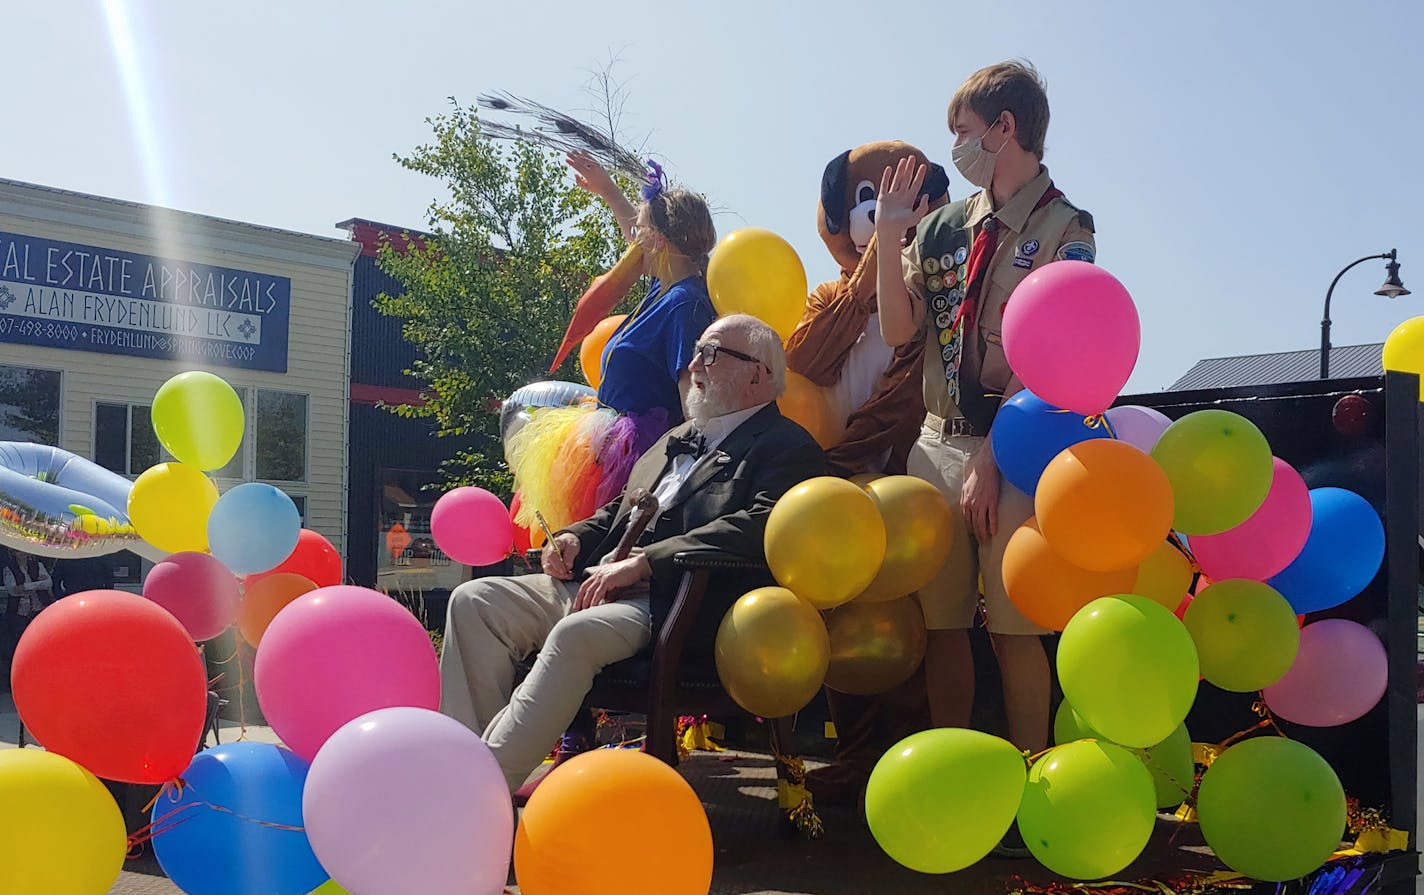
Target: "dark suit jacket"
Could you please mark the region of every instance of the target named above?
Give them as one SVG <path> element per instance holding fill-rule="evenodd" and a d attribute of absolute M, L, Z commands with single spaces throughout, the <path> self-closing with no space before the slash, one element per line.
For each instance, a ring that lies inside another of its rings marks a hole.
<path fill-rule="evenodd" d="M 774 402 L 751 417 L 726 437 L 709 458 L 699 464 L 669 506 L 665 506 L 640 542 L 652 569 L 651 604 L 655 633 L 668 616 L 681 575 L 672 560 L 675 554 L 685 551 L 716 551 L 765 562 L 764 534 L 767 518 L 775 502 L 791 488 L 805 479 L 828 474 L 824 454 L 805 429 L 781 416 Z M 575 572 L 580 572 L 614 550 L 626 527 L 631 508 L 626 496 L 641 487 L 651 492 L 668 466 L 667 441 L 690 432 L 692 423 L 683 423 L 658 440 L 633 467 L 624 494 L 604 506 L 593 516 L 566 529 L 578 537 L 581 545 Z M 688 646 L 699 651 L 707 648 L 726 609 L 746 590 L 774 582 L 768 573 L 715 581 Z"/>

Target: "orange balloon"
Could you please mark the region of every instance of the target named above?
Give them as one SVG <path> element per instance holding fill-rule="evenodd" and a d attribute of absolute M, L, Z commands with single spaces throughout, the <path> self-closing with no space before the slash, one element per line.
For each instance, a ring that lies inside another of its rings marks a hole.
<path fill-rule="evenodd" d="M 800 374 L 788 370 L 785 391 L 777 400 L 778 408 L 782 415 L 804 427 L 823 449 L 829 449 L 839 442 L 844 433 L 844 421 L 838 419 L 823 392 L 809 380 Z"/>
<path fill-rule="evenodd" d="M 1040 529 L 1036 519 L 1031 517 L 1012 536 L 1006 546 L 1002 564 L 1002 574 L 1007 594 L 1016 607 L 1037 626 L 1060 631 L 1082 607 L 1100 597 L 1130 592 L 1137 571 L 1131 568 L 1111 571 L 1089 571 L 1069 563 L 1054 551 Z"/>
<path fill-rule="evenodd" d="M 1153 600 L 1171 611 L 1175 611 L 1185 593 L 1191 588 L 1193 573 L 1190 560 L 1169 542 L 1163 542 L 1138 568 L 1135 581 L 1130 592 Z"/>
<path fill-rule="evenodd" d="M 1039 527 L 1055 551 L 1068 562 L 1085 570 L 1100 571 L 1135 568 L 1165 541 L 1173 520 L 1173 494 L 1166 473 L 1148 454 L 1125 442 L 1109 439 L 1092 439 L 1067 447 L 1047 465 L 1035 494 L 1035 513 Z"/>
<path fill-rule="evenodd" d="M 596 389 L 600 386 L 602 378 L 602 355 L 609 340 L 628 315 L 613 315 L 599 322 L 581 344 L 579 355 L 581 368 L 589 385 Z"/>
<path fill-rule="evenodd" d="M 549 773 L 529 799 L 518 826 L 513 854 L 517 884 L 524 895 L 617 895 L 633 892 L 666 895 L 706 895 L 712 883 L 713 847 L 707 815 L 697 794 L 676 771 L 645 753 L 624 749 L 598 749 L 576 756 Z M 617 805 L 618 822 L 609 823 L 609 808 Z"/>
<path fill-rule="evenodd" d="M 304 594 L 317 589 L 317 585 L 306 577 L 292 573 L 281 572 L 268 575 L 258 580 L 248 581 L 238 614 L 239 629 L 243 638 L 253 647 L 257 647 L 265 630 L 279 611 Z"/>

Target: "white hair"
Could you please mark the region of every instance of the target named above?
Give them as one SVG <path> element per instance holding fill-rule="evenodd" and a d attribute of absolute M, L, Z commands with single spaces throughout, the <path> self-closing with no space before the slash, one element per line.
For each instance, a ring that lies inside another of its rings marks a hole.
<path fill-rule="evenodd" d="M 785 392 L 787 365 L 785 351 L 781 337 L 768 324 L 753 315 L 737 313 L 719 319 L 742 330 L 747 340 L 748 353 L 762 361 L 769 368 L 776 397 L 781 396 Z"/>

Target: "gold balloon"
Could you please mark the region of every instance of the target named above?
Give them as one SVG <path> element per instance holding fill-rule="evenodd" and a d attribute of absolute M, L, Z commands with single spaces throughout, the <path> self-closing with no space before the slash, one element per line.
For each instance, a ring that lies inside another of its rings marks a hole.
<path fill-rule="evenodd" d="M 1163 542 L 1138 568 L 1135 581 L 1130 592 L 1147 597 L 1162 605 L 1170 611 L 1175 610 L 1191 587 L 1193 575 L 1191 564 L 1185 555 L 1169 542 Z"/>
<path fill-rule="evenodd" d="M 711 254 L 707 270 L 707 284 L 713 306 L 721 316 L 737 313 L 747 313 L 760 319 L 774 329 L 784 341 L 791 335 L 804 312 L 808 290 L 805 270 L 796 252 L 786 240 L 771 231 L 760 228 L 741 228 L 730 233 L 720 241 Z"/>
<path fill-rule="evenodd" d="M 824 682 L 829 662 L 830 646 L 826 625 L 817 611 L 786 588 L 766 587 L 751 591 L 739 599 L 722 619 L 715 641 L 715 663 L 725 691 L 741 706 L 758 717 L 777 718 L 792 715 L 812 700 Z"/>
<path fill-rule="evenodd" d="M 866 589 L 878 572 L 886 553 L 886 527 L 871 495 L 845 479 L 827 476 L 809 479 L 796 486 L 779 499 L 769 515 L 765 535 L 765 551 L 769 567 L 777 582 L 818 609 L 828 609 L 849 601 Z"/>
<path fill-rule="evenodd" d="M 826 686 L 841 692 L 856 695 L 874 695 L 888 691 L 908 679 L 924 658 L 927 637 L 923 614 L 917 600 L 912 596 L 885 602 L 864 603 L 859 600 L 827 612 L 824 617 L 830 640 L 830 663 L 825 678 Z"/>
<path fill-rule="evenodd" d="M 951 509 L 946 499 L 934 486 L 921 479 L 906 475 L 880 477 L 864 487 L 875 500 L 887 531 L 886 555 L 876 578 L 857 599 L 858 603 L 894 600 L 916 591 L 930 583 L 948 559 L 953 535 Z"/>
<path fill-rule="evenodd" d="M 844 421 L 838 419 L 824 392 L 808 379 L 793 371 L 787 371 L 786 389 L 777 400 L 778 408 L 782 415 L 805 428 L 823 449 L 828 449 L 840 442 L 845 430 Z"/>

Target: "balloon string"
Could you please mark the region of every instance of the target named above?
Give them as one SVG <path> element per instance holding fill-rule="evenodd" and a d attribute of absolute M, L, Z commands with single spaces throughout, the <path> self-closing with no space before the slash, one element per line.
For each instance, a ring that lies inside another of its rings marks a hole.
<path fill-rule="evenodd" d="M 1196 557 L 1189 547 L 1176 532 L 1169 532 L 1167 540 L 1172 546 L 1186 557 L 1190 563 L 1194 578 L 1193 583 L 1193 588 L 1197 584 L 1196 577 L 1202 575 L 1203 571 Z"/>
<path fill-rule="evenodd" d="M 291 832 L 305 833 L 305 827 L 263 820 L 243 814 L 225 806 L 199 799 L 177 807 L 163 814 L 128 837 L 128 857 L 132 859 L 138 857 L 144 844 L 192 819 L 192 809 L 204 808 L 226 814 L 245 822 L 252 823 L 265 828 Z M 165 784 L 143 810 L 148 813 L 163 795 L 167 794 L 175 801 L 182 798 L 186 784 L 178 777 Z"/>

